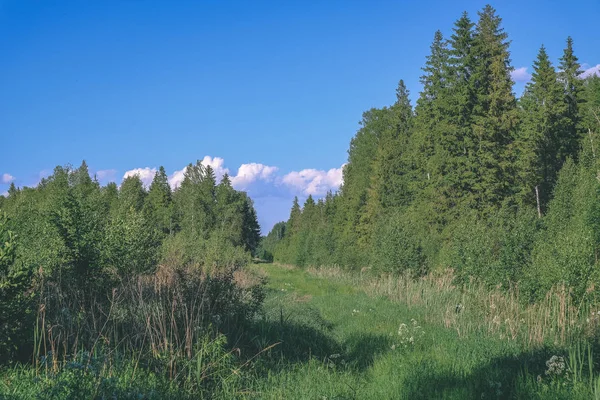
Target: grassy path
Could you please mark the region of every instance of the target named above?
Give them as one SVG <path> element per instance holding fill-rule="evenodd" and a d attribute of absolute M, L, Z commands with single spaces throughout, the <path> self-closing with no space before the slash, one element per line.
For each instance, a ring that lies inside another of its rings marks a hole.
<path fill-rule="evenodd" d="M 268 276 L 268 294 L 265 304 L 265 312 L 255 323 L 257 345 L 262 348 L 274 343 L 280 343 L 265 355 L 257 367 L 257 373 L 262 374 L 252 391 L 260 398 L 295 399 L 447 399 L 546 398 L 531 378 L 543 373 L 548 352 L 525 353 L 514 342 L 486 337 L 458 337 L 457 333 L 440 325 L 422 324 L 423 319 L 419 309 L 392 302 L 385 298 L 370 297 L 361 290 L 333 280 L 313 276 L 300 269 L 290 269 L 275 265 L 262 264 L 253 267 Z M 574 392 L 553 388 L 552 398 L 573 398 Z M 527 368 L 529 379 L 523 376 Z"/>

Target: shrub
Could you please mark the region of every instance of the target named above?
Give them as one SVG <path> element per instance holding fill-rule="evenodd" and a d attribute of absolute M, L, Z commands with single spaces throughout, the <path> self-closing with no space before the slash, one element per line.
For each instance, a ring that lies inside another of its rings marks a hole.
<path fill-rule="evenodd" d="M 414 229 L 414 224 L 408 219 L 406 214 L 394 213 L 379 220 L 378 228 L 375 237 L 372 264 L 376 271 L 400 273 L 407 271 L 420 274 L 424 272 L 425 266 L 425 259 L 420 241 Z"/>

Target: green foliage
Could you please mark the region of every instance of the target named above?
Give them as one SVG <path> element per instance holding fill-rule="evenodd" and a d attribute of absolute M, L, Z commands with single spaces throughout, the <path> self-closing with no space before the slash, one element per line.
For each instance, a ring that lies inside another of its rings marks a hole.
<path fill-rule="evenodd" d="M 584 90 L 584 85 L 580 77 L 582 73 L 581 66 L 574 52 L 572 37 L 567 37 L 567 45 L 560 60 L 559 69 L 559 80 L 563 88 L 563 95 L 566 108 L 566 116 L 564 130 L 560 143 L 561 152 L 560 159 L 564 162 L 566 158 L 576 156 L 581 138 L 585 133 L 585 127 L 582 123 L 584 117 L 583 113 L 586 101 Z"/>
<path fill-rule="evenodd" d="M 392 273 L 401 273 L 409 271 L 416 275 L 422 274 L 425 270 L 425 259 L 418 235 L 416 235 L 414 222 L 407 218 L 405 214 L 399 213 L 395 213 L 391 215 L 385 215 L 380 219 L 374 242 L 372 266 L 376 271 Z"/>
<path fill-rule="evenodd" d="M 302 207 L 296 198 L 284 230 L 279 226 L 264 239 L 263 255 L 277 261 L 301 266 L 340 265 L 351 270 L 371 267 L 374 271 L 397 274 L 409 271 L 415 275 L 451 267 L 462 281 L 478 278 L 490 285 L 520 285 L 529 295 L 542 296 L 553 287 L 567 284 L 574 298 L 580 299 L 598 283 L 597 250 L 597 158 L 600 154 L 596 136 L 600 131 L 600 77 L 580 78 L 580 66 L 569 37 L 557 73 L 543 45 L 534 63 L 532 77 L 518 103 L 512 91 L 509 38 L 495 9 L 487 4 L 479 13 L 477 21 L 472 21 L 465 12 L 455 23 L 447 41 L 441 31 L 435 32 L 421 77 L 423 87 L 413 111 L 405 85 L 400 80 L 394 105 L 365 112 L 358 130 L 351 141 L 340 190 L 320 201 L 310 197 Z"/>
<path fill-rule="evenodd" d="M 156 267 L 157 255 L 157 250 L 160 243 L 155 226 L 145 219 L 142 213 L 132 208 L 128 213 L 113 215 L 108 222 L 105 231 L 105 236 L 102 241 L 102 264 L 107 268 L 111 268 L 122 276 L 149 273 Z"/>
<path fill-rule="evenodd" d="M 506 210 L 502 210 L 483 218 L 474 213 L 466 214 L 449 229 L 451 238 L 440 257 L 444 264 L 455 269 L 464 281 L 468 281 L 470 277 L 476 276 L 491 285 L 503 284 L 508 288 L 510 284 L 525 280 L 529 275 L 530 255 L 542 223 L 533 209 L 526 209 L 516 213 Z"/>
<path fill-rule="evenodd" d="M 240 322 L 251 316 L 261 302 L 260 290 L 253 285 L 243 289 L 233 277 L 248 263 L 259 239 L 259 228 L 253 204 L 245 193 L 235 191 L 226 180 L 217 188 L 213 171 L 199 163 L 188 168 L 186 181 L 172 193 L 163 168 L 159 170 L 147 193 L 138 175 L 127 177 L 119 188 L 114 183 L 103 187 L 90 178 L 87 166 L 84 161 L 79 168 L 58 167 L 35 188 L 12 188 L 3 203 L 8 218 L 2 214 L 0 222 L 0 354 L 3 363 L 51 357 L 54 362 L 61 362 L 82 349 L 91 352 L 101 338 L 104 345 L 111 343 L 110 351 L 129 352 L 149 341 L 143 338 L 150 329 L 158 330 L 159 316 L 171 315 L 175 318 L 162 342 L 167 343 L 177 334 L 188 331 L 182 326 L 186 320 L 178 311 L 194 313 L 197 323 L 194 329 L 207 329 L 214 316 L 218 315 L 222 326 L 228 318 Z M 186 289 L 158 292 L 159 277 L 165 275 L 165 269 L 186 271 Z M 132 322 L 149 310 L 153 311 L 137 323 Z M 146 301 L 144 312 L 136 301 Z M 154 286 L 147 283 L 149 279 L 156 279 Z M 173 305 L 178 302 L 177 312 L 173 312 Z M 158 324 L 151 328 L 147 324 L 152 322 Z"/>
<path fill-rule="evenodd" d="M 32 321 L 33 296 L 29 290 L 32 286 L 31 279 L 33 271 L 17 259 L 17 237 L 10 227 L 11 223 L 4 212 L 0 211 L 0 359 L 13 361 L 21 359 L 25 356 L 23 349 L 28 343 L 30 325 Z"/>
<path fill-rule="evenodd" d="M 172 198 L 172 192 L 168 182 L 168 178 L 165 169 L 161 166 L 155 175 L 151 184 L 145 201 L 144 208 L 148 220 L 150 221 L 157 231 L 165 235 L 173 233 L 175 227 L 174 214 L 174 208 Z"/>
<path fill-rule="evenodd" d="M 576 156 L 572 151 L 576 149 L 569 141 L 567 126 L 567 106 L 564 101 L 562 88 L 544 47 L 541 47 L 535 64 L 531 82 L 528 83 L 524 94 L 520 101 L 522 112 L 522 122 L 515 145 L 515 167 L 519 172 L 519 183 L 520 189 L 519 200 L 526 205 L 535 206 L 539 197 L 540 209 L 544 211 L 552 192 L 558 172 L 566 158 Z"/>
<path fill-rule="evenodd" d="M 598 252 L 600 248 L 600 184 L 597 178 L 600 165 L 592 153 L 589 144 L 582 155 L 579 164 L 568 161 L 559 176 L 554 199 L 550 203 L 546 222 L 547 228 L 536 245 L 533 254 L 532 274 L 536 276 L 537 292 L 540 296 L 553 285 L 563 284 L 572 289 L 575 296 L 580 299 L 591 286 L 600 282 L 598 272 Z M 591 140 L 596 140 L 595 135 Z"/>

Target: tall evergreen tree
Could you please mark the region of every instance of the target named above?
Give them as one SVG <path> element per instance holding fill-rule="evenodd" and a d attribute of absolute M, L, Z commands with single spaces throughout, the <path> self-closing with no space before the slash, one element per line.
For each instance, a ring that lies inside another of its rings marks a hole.
<path fill-rule="evenodd" d="M 515 160 L 519 178 L 519 199 L 522 204 L 531 205 L 537 205 L 541 213 L 549 199 L 558 173 L 563 163 L 561 145 L 566 142 L 565 137 L 570 134 L 565 128 L 565 115 L 567 111 L 563 96 L 563 91 L 558 81 L 556 72 L 550 61 L 544 46 L 542 46 L 534 63 L 532 78 L 528 84 L 520 103 L 522 107 L 522 122 L 515 145 L 517 151 Z"/>
<path fill-rule="evenodd" d="M 446 155 L 443 186 L 438 191 L 446 196 L 448 208 L 453 208 L 461 201 L 466 204 L 471 203 L 472 190 L 475 185 L 476 144 L 472 128 L 472 117 L 475 100 L 475 89 L 472 77 L 476 61 L 473 55 L 474 38 L 473 33 L 474 24 L 466 12 L 455 23 L 449 45 L 448 89 L 445 93 L 445 100 L 442 106 L 444 117 L 448 122 L 445 130 L 440 138 L 440 143 Z"/>
<path fill-rule="evenodd" d="M 144 187 L 139 175 L 133 175 L 125 178 L 121 184 L 119 196 L 119 209 L 121 213 L 127 213 L 130 209 L 134 209 L 136 211 L 141 211 L 143 207 L 146 194 Z"/>
<path fill-rule="evenodd" d="M 472 77 L 475 93 L 475 99 L 473 113 L 473 129 L 476 151 L 475 156 L 477 161 L 475 167 L 476 180 L 474 188 L 479 204 L 479 208 L 485 210 L 501 204 L 511 192 L 511 174 L 508 150 L 514 129 L 518 121 L 516 102 L 512 89 L 512 84 L 508 35 L 503 30 L 500 18 L 493 7 L 487 5 L 479 14 L 479 19 L 475 31 L 472 54 L 476 62 Z"/>
<path fill-rule="evenodd" d="M 567 37 L 567 45 L 560 60 L 559 69 L 560 69 L 559 78 L 563 86 L 564 96 L 564 100 L 567 106 L 565 126 L 566 134 L 561 137 L 559 157 L 563 162 L 568 157 L 576 157 L 579 147 L 579 142 L 583 132 L 581 106 L 585 102 L 583 82 L 580 78 L 582 72 L 580 64 L 574 53 L 573 46 L 573 38 Z"/>
<path fill-rule="evenodd" d="M 174 228 L 173 213 L 172 194 L 167 175 L 163 166 L 160 166 L 159 170 L 156 172 L 148 192 L 148 195 L 145 200 L 145 213 L 150 223 L 160 232 L 164 234 L 168 234 L 172 233 Z"/>
<path fill-rule="evenodd" d="M 287 230 L 291 236 L 292 235 L 298 233 L 300 229 L 302 211 L 301 211 L 297 195 L 294 198 L 292 207 L 287 225 Z"/>
<path fill-rule="evenodd" d="M 409 92 L 403 80 L 400 80 L 396 93 L 397 99 L 393 106 L 387 112 L 387 129 L 382 130 L 378 142 L 376 157 L 373 163 L 371 184 L 368 193 L 367 203 L 365 211 L 366 224 L 371 225 L 367 229 L 369 236 L 372 232 L 372 226 L 381 210 L 392 207 L 406 206 L 410 201 L 411 196 L 409 183 L 410 169 L 407 152 L 413 125 L 413 112 L 409 97 Z"/>
<path fill-rule="evenodd" d="M 423 87 L 415 109 L 416 117 L 416 132 L 413 141 L 413 149 L 415 156 L 413 161 L 421 174 L 421 179 L 425 185 L 431 184 L 431 179 L 439 175 L 438 167 L 441 163 L 436 160 L 436 148 L 440 131 L 443 130 L 443 118 L 441 104 L 447 83 L 448 60 L 449 54 L 446 43 L 440 30 L 436 31 L 425 66 L 420 81 Z"/>

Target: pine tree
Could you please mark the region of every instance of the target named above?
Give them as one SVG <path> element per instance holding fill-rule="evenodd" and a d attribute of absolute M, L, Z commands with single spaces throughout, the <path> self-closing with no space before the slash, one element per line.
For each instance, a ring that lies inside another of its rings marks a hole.
<path fill-rule="evenodd" d="M 121 184 L 119 196 L 119 209 L 121 214 L 126 213 L 133 209 L 136 211 L 141 211 L 143 207 L 146 194 L 144 187 L 139 175 L 133 175 L 125 178 Z"/>
<path fill-rule="evenodd" d="M 243 205 L 242 214 L 243 218 L 242 233 L 242 244 L 246 250 L 254 254 L 255 251 L 260 241 L 260 227 L 252 200 L 243 192 L 239 192 L 243 201 Z"/>
<path fill-rule="evenodd" d="M 559 66 L 560 72 L 558 76 L 563 86 L 564 96 L 564 100 L 567 106 L 565 126 L 566 134 L 561 137 L 559 157 L 563 162 L 569 157 L 575 158 L 579 149 L 579 142 L 583 132 L 581 109 L 583 103 L 585 103 L 583 82 L 580 78 L 582 72 L 578 59 L 575 55 L 573 49 L 573 41 L 571 37 L 567 37 L 567 45 L 561 58 Z"/>
<path fill-rule="evenodd" d="M 287 225 L 287 232 L 290 237 L 300 231 L 301 217 L 302 212 L 299 205 L 298 197 L 296 195 L 294 198 L 292 207 Z"/>
<path fill-rule="evenodd" d="M 8 191 L 8 197 L 12 199 L 13 199 L 18 195 L 19 191 L 14 182 L 11 182 Z"/>
<path fill-rule="evenodd" d="M 118 187 L 115 182 L 111 182 L 101 189 L 104 198 L 104 202 L 107 206 L 109 211 L 111 214 L 116 212 L 118 208 L 118 203 L 119 191 Z"/>
<path fill-rule="evenodd" d="M 474 187 L 480 209 L 486 210 L 494 206 L 498 206 L 510 195 L 512 174 L 508 150 L 514 129 L 518 121 L 516 102 L 512 89 L 510 58 L 508 36 L 501 27 L 501 18 L 496 15 L 496 11 L 488 4 L 479 14 L 479 19 L 475 31 L 472 55 L 476 61 L 474 70 L 471 78 L 475 93 L 473 113 L 473 133 L 475 141 L 475 152 L 476 162 L 474 169 L 476 180 Z"/>
<path fill-rule="evenodd" d="M 410 201 L 411 195 L 409 191 L 409 177 L 410 169 L 407 152 L 410 137 L 412 133 L 413 123 L 413 113 L 409 97 L 409 92 L 403 80 L 400 80 L 396 93 L 397 99 L 394 105 L 388 110 L 387 115 L 386 129 L 382 129 L 378 142 L 377 152 L 373 167 L 372 177 L 367 200 L 366 214 L 370 214 L 370 218 L 374 220 L 380 209 L 403 206 L 407 205 Z"/>
<path fill-rule="evenodd" d="M 160 166 L 159 170 L 156 172 L 148 192 L 148 196 L 146 197 L 144 209 L 149 222 L 160 232 L 164 234 L 171 234 L 174 228 L 173 223 L 173 214 L 172 193 L 168 182 L 168 178 L 164 167 Z"/>
<path fill-rule="evenodd" d="M 416 120 L 416 132 L 413 141 L 413 151 L 415 155 L 413 162 L 420 171 L 424 186 L 431 184 L 431 179 L 440 175 L 439 165 L 443 163 L 438 161 L 439 154 L 436 155 L 439 133 L 443 128 L 443 114 L 441 105 L 447 82 L 449 53 L 441 31 L 436 31 L 424 69 L 425 74 L 420 78 L 423 88 L 415 108 Z"/>
<path fill-rule="evenodd" d="M 446 129 L 441 136 L 440 141 L 446 155 L 445 165 L 446 164 L 444 184 L 438 191 L 446 196 L 448 208 L 453 208 L 460 202 L 470 205 L 472 192 L 475 185 L 476 143 L 472 129 L 472 117 L 475 98 L 475 90 L 472 78 L 475 66 L 475 59 L 473 55 L 474 38 L 473 33 L 474 24 L 465 12 L 455 24 L 452 35 L 449 41 L 450 53 L 448 72 L 448 86 L 442 106 L 444 118 L 448 120 Z"/>
<path fill-rule="evenodd" d="M 565 129 L 565 115 L 567 111 L 563 96 L 563 91 L 558 81 L 556 72 L 550 61 L 544 46 L 542 46 L 534 63 L 532 79 L 527 85 L 525 92 L 520 102 L 523 112 L 521 129 L 519 130 L 515 147 L 517 151 L 516 158 L 516 166 L 518 171 L 520 192 L 518 196 L 520 203 L 528 205 L 538 205 L 541 214 L 550 197 L 558 173 L 563 163 L 561 146 L 569 134 Z"/>

